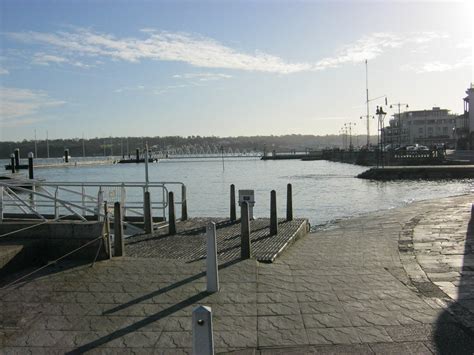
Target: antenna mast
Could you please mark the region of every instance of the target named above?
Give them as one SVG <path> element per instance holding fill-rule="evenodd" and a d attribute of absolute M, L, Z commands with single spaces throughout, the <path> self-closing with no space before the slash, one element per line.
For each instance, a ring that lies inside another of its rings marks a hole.
<path fill-rule="evenodd" d="M 370 130 L 369 125 L 370 121 L 369 114 L 370 116 L 369 105 L 369 100 L 368 81 L 368 64 L 367 60 L 365 60 L 366 72 L 366 97 L 367 115 L 367 148 L 369 148 L 370 138 Z"/>

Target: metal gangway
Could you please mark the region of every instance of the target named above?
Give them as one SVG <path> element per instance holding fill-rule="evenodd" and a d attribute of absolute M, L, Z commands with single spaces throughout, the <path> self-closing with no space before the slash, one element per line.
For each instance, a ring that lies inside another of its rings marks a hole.
<path fill-rule="evenodd" d="M 112 216 L 114 215 L 114 203 L 119 202 L 121 207 L 123 221 L 131 226 L 127 229 L 135 234 L 143 233 L 143 229 L 136 226 L 145 221 L 147 210 L 144 201 L 145 192 L 149 192 L 150 200 L 150 208 L 153 224 L 163 223 L 168 219 L 169 194 L 171 190 L 175 195 L 175 205 L 181 205 L 182 215 L 187 215 L 186 186 L 181 182 L 56 182 L 33 180 L 0 180 L 0 223 L 5 218 L 29 218 L 40 219 L 44 221 L 61 219 L 65 220 L 69 219 L 85 221 L 90 220 L 102 221 L 106 212 Z"/>

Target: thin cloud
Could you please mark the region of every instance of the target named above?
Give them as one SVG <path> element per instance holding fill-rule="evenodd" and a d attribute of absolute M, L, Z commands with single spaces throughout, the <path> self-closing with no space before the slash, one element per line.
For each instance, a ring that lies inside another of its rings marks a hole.
<path fill-rule="evenodd" d="M 136 86 L 129 86 L 115 89 L 114 92 L 117 93 L 122 93 L 128 91 L 141 91 L 145 90 L 145 86 L 143 85 L 138 85 Z"/>
<path fill-rule="evenodd" d="M 180 79 L 186 79 L 202 81 L 214 81 L 224 79 L 228 79 L 232 78 L 232 75 L 230 75 L 222 73 L 209 73 L 205 72 L 207 73 L 191 73 L 179 74 L 173 75 L 173 78 Z"/>
<path fill-rule="evenodd" d="M 79 67 L 84 68 L 89 68 L 90 66 L 79 61 L 73 60 L 68 59 L 68 58 L 56 55 L 41 52 L 39 53 L 35 53 L 34 58 L 33 56 L 32 62 L 33 64 L 49 66 L 51 63 L 56 64 L 68 64 Z"/>
<path fill-rule="evenodd" d="M 425 73 L 442 72 L 446 72 L 455 70 L 473 65 L 472 57 L 467 57 L 455 63 L 446 63 L 438 61 L 433 61 L 415 65 L 411 64 L 402 66 L 402 70 L 409 71 L 413 71 L 420 74 Z"/>
<path fill-rule="evenodd" d="M 51 98 L 45 93 L 41 91 L 37 91 L 26 89 L 4 87 L 0 87 L 0 122 L 2 125 L 11 124 L 11 121 L 25 120 L 24 121 L 36 119 L 38 118 L 30 116 L 36 116 L 44 110 L 65 104 L 65 101 L 56 100 Z"/>
<path fill-rule="evenodd" d="M 77 29 L 71 32 L 60 31 L 55 33 L 27 32 L 11 32 L 6 34 L 11 39 L 22 42 L 40 44 L 56 53 L 43 53 L 43 63 L 65 63 L 64 58 L 70 64 L 84 67 L 88 65 L 77 61 L 77 57 L 83 59 L 87 58 L 96 62 L 104 58 L 135 63 L 145 60 L 168 61 L 183 62 L 195 67 L 206 68 L 215 68 L 284 74 L 288 74 L 309 71 L 315 71 L 338 67 L 348 63 L 358 63 L 378 57 L 388 50 L 402 47 L 409 44 L 416 45 L 425 44 L 434 40 L 446 38 L 447 35 L 434 32 L 424 32 L 400 34 L 388 33 L 375 33 L 365 36 L 351 44 L 341 47 L 334 56 L 327 57 L 315 62 L 289 62 L 277 56 L 257 51 L 253 53 L 245 53 L 226 46 L 210 38 L 184 33 L 173 33 L 146 28 L 140 31 L 142 38 L 128 37 L 120 38 L 110 34 L 100 33 L 87 29 Z M 216 76 L 194 78 L 202 81 L 209 80 L 215 80 Z M 53 56 L 45 59 L 46 55 Z"/>
<path fill-rule="evenodd" d="M 7 69 L 0 67 L 0 75 L 8 75 L 9 73 L 9 71 Z"/>

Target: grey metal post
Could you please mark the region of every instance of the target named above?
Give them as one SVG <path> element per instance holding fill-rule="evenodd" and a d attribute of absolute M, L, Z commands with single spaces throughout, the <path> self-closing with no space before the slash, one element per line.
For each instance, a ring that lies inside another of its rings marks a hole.
<path fill-rule="evenodd" d="M 182 185 L 181 190 L 181 220 L 184 221 L 188 219 L 187 209 L 187 205 L 186 186 L 184 185 Z"/>
<path fill-rule="evenodd" d="M 292 196 L 292 187 L 291 183 L 288 183 L 287 186 L 287 212 L 286 217 L 287 221 L 292 221 L 293 219 L 293 215 Z"/>
<path fill-rule="evenodd" d="M 276 235 L 278 232 L 278 225 L 277 212 L 276 191 L 272 189 L 271 194 L 271 200 L 270 223 L 270 235 Z"/>
<path fill-rule="evenodd" d="M 193 310 L 192 317 L 192 355 L 213 355 L 214 353 L 213 326 L 212 323 L 212 310 L 210 307 L 202 306 L 198 306 Z"/>
<path fill-rule="evenodd" d="M 19 148 L 17 148 L 14 150 L 15 166 L 17 170 L 19 170 L 20 160 L 20 152 Z"/>
<path fill-rule="evenodd" d="M 250 223 L 249 216 L 248 203 L 244 201 L 241 204 L 241 259 L 250 259 L 252 252 L 251 253 L 250 231 Z"/>
<path fill-rule="evenodd" d="M 101 218 L 100 210 L 102 206 L 102 204 L 104 200 L 104 194 L 102 188 L 103 187 L 99 187 L 97 203 L 97 215 L 98 221 L 102 221 L 102 216 Z M 56 189 L 56 194 L 58 191 L 58 189 Z"/>
<path fill-rule="evenodd" d="M 114 207 L 114 256 L 124 256 L 124 251 L 125 251 L 124 247 L 123 228 L 123 224 L 121 204 L 119 202 L 115 202 Z"/>
<path fill-rule="evenodd" d="M 28 167 L 29 179 L 34 179 L 34 175 L 33 162 L 34 155 L 31 151 L 29 154 L 28 152 Z"/>
<path fill-rule="evenodd" d="M 206 259 L 207 269 L 206 273 L 207 281 L 207 292 L 219 292 L 218 264 L 217 255 L 216 227 L 214 222 L 210 222 L 207 226 L 207 255 Z"/>
<path fill-rule="evenodd" d="M 144 195 L 144 227 L 145 233 L 149 234 L 153 232 L 153 225 L 152 212 L 151 203 L 150 192 L 145 190 Z"/>
<path fill-rule="evenodd" d="M 232 184 L 230 186 L 230 219 L 231 221 L 235 221 L 236 219 L 236 210 L 235 191 L 235 186 L 236 185 Z"/>
<path fill-rule="evenodd" d="M 12 173 L 15 173 L 16 172 L 15 165 L 15 155 L 13 154 L 11 154 L 10 159 L 11 157 L 10 161 L 11 169 Z"/>
<path fill-rule="evenodd" d="M 168 214 L 169 218 L 169 234 L 172 235 L 176 234 L 176 219 L 175 212 L 174 199 L 174 195 L 172 191 L 170 191 L 168 197 L 168 204 L 169 210 Z"/>
<path fill-rule="evenodd" d="M 65 163 L 68 163 L 69 161 L 69 149 L 65 149 L 64 154 Z"/>

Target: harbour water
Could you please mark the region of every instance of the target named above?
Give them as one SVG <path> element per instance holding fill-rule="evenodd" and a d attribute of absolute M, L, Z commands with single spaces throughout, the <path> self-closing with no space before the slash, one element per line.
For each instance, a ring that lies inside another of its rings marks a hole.
<path fill-rule="evenodd" d="M 194 217 L 204 217 L 208 216 L 225 217 L 229 212 L 229 186 L 234 183 L 237 189 L 254 189 L 256 202 L 254 213 L 256 217 L 269 216 L 270 190 L 276 189 L 279 215 L 284 217 L 286 200 L 286 184 L 292 182 L 294 215 L 298 217 L 308 217 L 312 226 L 325 225 L 337 219 L 349 217 L 373 211 L 389 209 L 406 205 L 414 201 L 446 196 L 458 195 L 470 192 L 474 189 L 474 180 L 432 181 L 409 181 L 375 182 L 355 178 L 355 176 L 368 168 L 353 165 L 323 161 L 301 161 L 297 160 L 273 161 L 265 161 L 249 158 L 225 159 L 224 168 L 221 159 L 188 159 L 162 160 L 158 163 L 149 164 L 149 181 L 181 181 L 187 185 L 188 213 Z M 120 182 L 145 181 L 145 164 L 124 164 L 93 166 L 74 166 L 70 167 L 36 169 L 34 177 L 51 181 L 86 182 L 98 182 L 109 181 Z"/>

